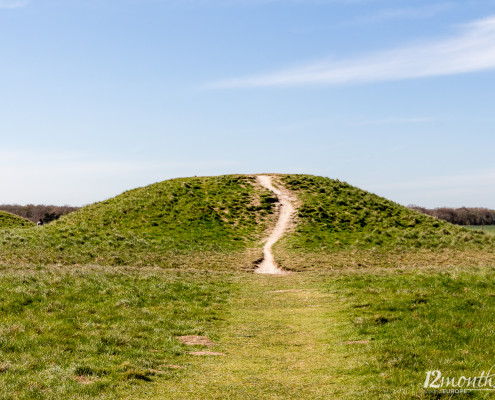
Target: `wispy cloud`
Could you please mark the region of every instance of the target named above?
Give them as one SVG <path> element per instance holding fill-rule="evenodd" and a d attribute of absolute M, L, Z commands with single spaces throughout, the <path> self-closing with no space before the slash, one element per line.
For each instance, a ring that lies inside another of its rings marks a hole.
<path fill-rule="evenodd" d="M 9 9 L 23 7 L 28 5 L 29 1 L 30 0 L 0 0 L 0 9 Z"/>
<path fill-rule="evenodd" d="M 369 23 L 375 23 L 389 20 L 406 19 L 418 19 L 431 18 L 452 8 L 455 4 L 448 2 L 443 2 L 445 3 L 432 4 L 416 7 L 409 7 L 389 9 L 385 9 L 370 15 L 362 16 L 358 17 L 351 21 L 343 24 L 346 25 L 359 25 Z"/>
<path fill-rule="evenodd" d="M 459 74 L 491 69 L 495 68 L 495 15 L 491 17 L 473 22 L 462 27 L 459 33 L 451 37 L 426 43 L 411 45 L 400 48 L 363 55 L 355 58 L 330 61 L 323 61 L 297 68 L 280 71 L 264 75 L 231 79 L 208 84 L 206 88 L 217 88 L 281 87 L 309 85 L 336 85 L 365 83 Z"/>
<path fill-rule="evenodd" d="M 405 124 L 410 124 L 427 123 L 439 121 L 439 118 L 427 117 L 388 117 L 386 118 L 377 119 L 371 120 L 367 120 L 355 123 L 358 125 L 384 125 Z"/>

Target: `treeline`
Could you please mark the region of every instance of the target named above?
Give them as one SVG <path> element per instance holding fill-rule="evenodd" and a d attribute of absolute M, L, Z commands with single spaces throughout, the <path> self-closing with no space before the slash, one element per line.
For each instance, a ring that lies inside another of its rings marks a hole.
<path fill-rule="evenodd" d="M 413 205 L 409 206 L 409 208 L 451 223 L 459 225 L 495 225 L 495 210 L 491 210 L 486 208 L 469 208 L 465 207 L 459 208 L 449 208 L 445 207 L 441 208 L 429 209 Z"/>
<path fill-rule="evenodd" d="M 7 205 L 3 204 L 5 205 L 0 205 L 0 210 L 6 211 L 19 216 L 23 217 L 32 221 L 36 222 L 42 219 L 43 223 L 48 223 L 57 219 L 61 216 L 77 210 L 80 208 L 64 205 L 66 206 L 42 205 L 35 205 L 29 204 L 24 206 L 18 205 Z"/>

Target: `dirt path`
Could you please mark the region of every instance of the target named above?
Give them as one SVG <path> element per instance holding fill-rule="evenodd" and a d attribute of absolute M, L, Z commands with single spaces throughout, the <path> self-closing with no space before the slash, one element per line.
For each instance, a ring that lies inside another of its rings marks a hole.
<path fill-rule="evenodd" d="M 257 177 L 258 181 L 262 186 L 276 194 L 280 204 L 280 214 L 276 225 L 265 244 L 263 251 L 264 253 L 264 259 L 255 272 L 267 274 L 286 274 L 287 272 L 278 267 L 273 257 L 272 246 L 283 236 L 289 225 L 292 214 L 295 210 L 289 197 L 289 196 L 273 186 L 271 181 L 273 177 L 265 175 L 261 175 Z"/>

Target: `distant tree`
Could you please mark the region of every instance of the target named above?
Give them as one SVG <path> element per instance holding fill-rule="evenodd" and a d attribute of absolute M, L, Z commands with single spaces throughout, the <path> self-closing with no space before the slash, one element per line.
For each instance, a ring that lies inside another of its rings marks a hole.
<path fill-rule="evenodd" d="M 74 207 L 66 205 L 65 206 L 43 205 L 37 205 L 29 204 L 24 206 L 18 205 L 0 205 L 0 210 L 6 211 L 20 216 L 35 222 L 39 221 L 41 219 L 46 223 L 50 222 L 59 218 L 63 215 L 75 211 L 79 209 L 79 207 Z"/>
<path fill-rule="evenodd" d="M 495 225 L 495 210 L 484 208 L 473 208 L 463 207 L 454 209 L 446 207 L 432 209 L 428 209 L 414 205 L 410 205 L 409 208 L 451 223 L 461 225 Z"/>
<path fill-rule="evenodd" d="M 42 218 L 43 223 L 45 224 L 53 221 L 58 219 L 61 215 L 56 213 L 57 212 L 45 212 Z"/>

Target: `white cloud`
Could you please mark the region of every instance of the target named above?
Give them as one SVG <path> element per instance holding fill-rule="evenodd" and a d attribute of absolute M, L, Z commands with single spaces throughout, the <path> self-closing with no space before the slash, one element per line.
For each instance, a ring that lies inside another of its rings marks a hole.
<path fill-rule="evenodd" d="M 0 0 L 0 9 L 7 9 L 23 7 L 28 5 L 29 1 L 27 0 Z"/>
<path fill-rule="evenodd" d="M 485 19 L 479 20 L 464 26 L 458 34 L 452 37 L 427 43 L 417 44 L 391 50 L 374 53 L 350 59 L 330 61 L 323 61 L 298 68 L 286 70 L 264 75 L 225 80 L 207 85 L 209 89 L 232 88 L 267 87 L 284 87 L 310 85 L 334 85 L 367 83 L 459 74 L 486 70 L 495 68 L 495 15 Z"/>
<path fill-rule="evenodd" d="M 343 25 L 358 25 L 368 23 L 373 23 L 382 22 L 387 20 L 406 19 L 418 19 L 431 18 L 441 13 L 446 11 L 454 6 L 454 3 L 444 2 L 446 3 L 430 4 L 418 7 L 409 7 L 383 10 L 371 15 L 358 17 L 350 22 Z"/>

